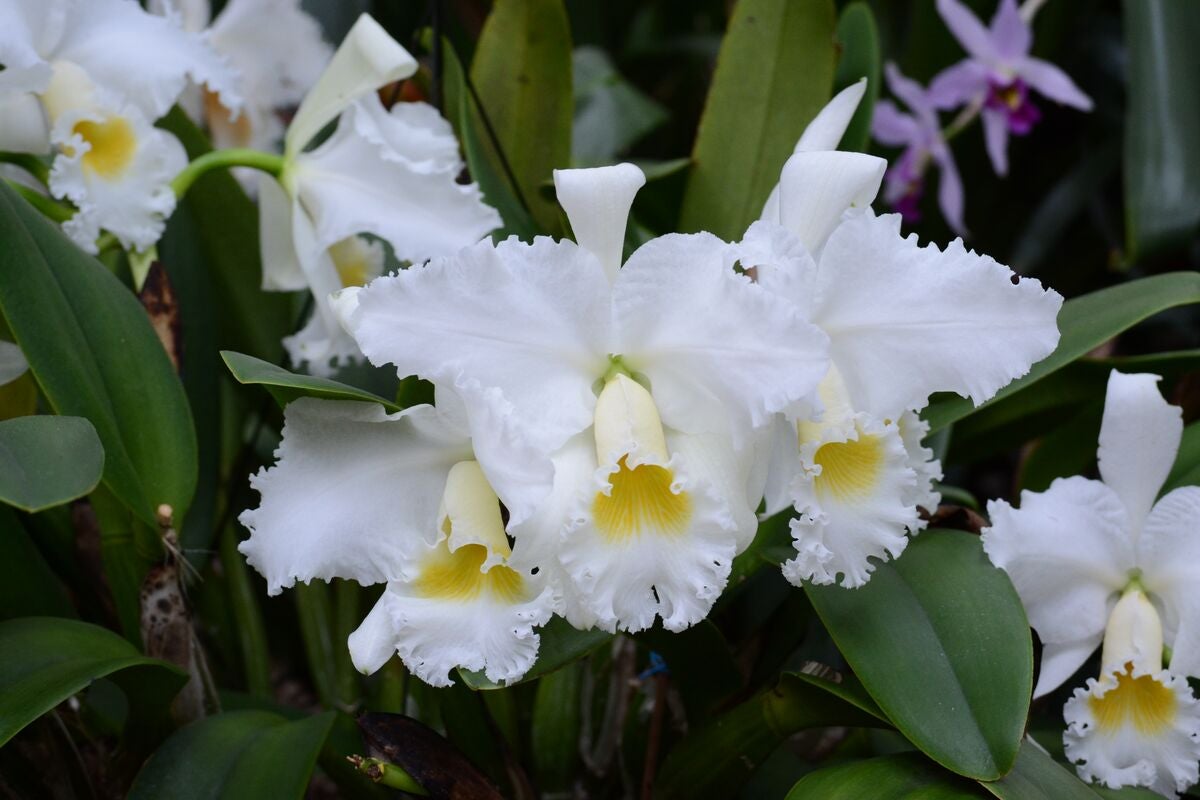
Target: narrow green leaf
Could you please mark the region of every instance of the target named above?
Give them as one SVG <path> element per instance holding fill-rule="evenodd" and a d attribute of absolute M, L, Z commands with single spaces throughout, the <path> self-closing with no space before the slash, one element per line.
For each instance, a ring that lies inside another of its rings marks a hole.
<path fill-rule="evenodd" d="M 906 753 L 841 764 L 820 769 L 802 778 L 786 796 L 786 800 L 860 800 L 868 797 L 874 800 L 965 800 L 987 796 L 978 786 L 942 768 L 917 754 Z"/>
<path fill-rule="evenodd" d="M 149 526 L 101 485 L 89 498 L 99 530 L 101 556 L 106 583 L 111 593 L 121 628 L 127 639 L 137 646 L 141 646 L 140 593 L 143 581 L 151 565 L 162 557 L 163 551 L 156 527 Z"/>
<path fill-rule="evenodd" d="M 540 195 L 539 186 L 552 177 L 552 169 L 570 166 L 572 118 L 573 114 L 571 33 L 563 0 L 496 0 L 481 32 L 469 73 L 501 148 L 515 176 L 522 199 L 543 229 L 554 232 L 561 228 L 558 205 Z"/>
<path fill-rule="evenodd" d="M 1096 459 L 1098 436 L 1103 409 L 1103 393 L 1096 393 L 1094 402 L 1079 409 L 1063 424 L 1057 427 L 1039 441 L 1021 466 L 1018 483 L 1020 489 L 1038 492 L 1045 491 L 1055 479 L 1086 473 Z"/>
<path fill-rule="evenodd" d="M 1194 144 L 1200 140 L 1200 50 L 1195 45 L 1200 36 L 1200 5 L 1188 0 L 1125 0 L 1122 5 L 1128 64 L 1128 102 L 1126 107 L 1124 172 L 1128 260 L 1134 262 L 1148 254 L 1187 242 L 1200 224 L 1200 153 Z"/>
<path fill-rule="evenodd" d="M 1011 772 L 999 781 L 982 783 L 983 788 L 1002 800 L 1098 800 L 1098 796 L 1094 790 L 1076 777 L 1072 770 L 1057 763 L 1035 743 L 1026 738 L 1021 747 L 1016 764 Z"/>
<path fill-rule="evenodd" d="M 840 148 L 848 151 L 867 152 L 870 140 L 870 126 L 880 87 L 882 58 L 878 30 L 873 12 L 868 4 L 862 0 L 854 0 L 843 9 L 838 20 L 836 34 L 841 50 L 834 81 L 834 92 L 838 91 L 865 77 L 868 81 L 865 94 L 840 143 Z"/>
<path fill-rule="evenodd" d="M 508 685 L 514 685 L 525 682 L 549 673 L 587 655 L 612 638 L 612 634 L 594 629 L 580 631 L 574 628 L 562 618 L 555 616 L 546 625 L 539 629 L 540 641 L 538 657 L 532 668 L 520 680 Z M 491 681 L 481 672 L 468 671 L 459 669 L 458 673 L 463 682 L 472 690 L 484 690 L 500 688 L 500 684 Z"/>
<path fill-rule="evenodd" d="M 195 488 L 197 471 L 197 444 L 184 391 L 139 302 L 109 271 L 68 241 L 60 231 L 5 186 L 0 186 L 0 301 L 0 307 L 50 405 L 58 414 L 86 417 L 95 428 L 105 452 L 104 484 L 146 522 L 154 523 L 156 506 L 167 502 L 179 515 L 186 511 Z"/>
<path fill-rule="evenodd" d="M 303 797 L 318 755 L 334 719 L 333 711 L 292 722 L 279 715 L 260 711 L 233 711 L 200 720 L 179 730 L 149 759 L 138 775 L 129 794 L 130 800 L 198 800 L 218 797 L 227 800 Z"/>
<path fill-rule="evenodd" d="M 298 583 L 292 593 L 297 611 L 301 635 L 311 678 L 321 704 L 327 708 L 339 707 L 336 648 L 346 646 L 344 642 L 335 641 L 329 586 L 320 580 L 307 583 Z"/>
<path fill-rule="evenodd" d="M 978 408 L 985 408 L 1026 389 L 1078 359 L 1105 342 L 1151 316 L 1167 309 L 1200 302 L 1200 272 L 1175 272 L 1141 279 L 1100 290 L 1066 302 L 1057 318 L 1061 336 L 1059 345 L 1050 356 L 1034 365 L 1027 375 L 1004 388 L 993 398 Z M 976 412 L 969 400 L 960 397 L 942 396 L 936 397 L 923 414 L 933 432 Z"/>
<path fill-rule="evenodd" d="M 914 539 L 899 560 L 878 565 L 869 583 L 852 591 L 836 586 L 805 586 L 812 604 L 852 669 L 885 714 L 911 742 L 941 765 L 970 778 L 997 780 L 1013 768 L 1024 731 L 1031 694 L 1033 669 L 1032 643 L 1023 607 L 1007 576 L 989 563 L 976 536 L 950 531 L 926 531 Z"/>
<path fill-rule="evenodd" d="M 830 98 L 835 69 L 835 14 L 832 0 L 738 0 L 723 41 L 693 150 L 693 164 L 684 197 L 680 223 L 680 231 L 708 231 L 728 240 L 738 240 L 759 214 L 804 128 Z"/>
<path fill-rule="evenodd" d="M 568 789 L 579 759 L 579 738 L 581 727 L 582 709 L 583 665 L 577 662 L 542 677 L 538 681 L 532 709 L 530 728 L 532 757 L 539 784 L 545 791 L 559 791 Z"/>
<path fill-rule="evenodd" d="M 377 403 L 394 412 L 401 410 L 399 406 L 387 399 L 361 389 L 324 378 L 290 372 L 276 365 L 244 354 L 223 350 L 221 355 L 234 378 L 240 383 L 246 385 L 263 385 L 282 407 L 292 400 L 303 396 L 337 400 L 350 400 Z"/>
<path fill-rule="evenodd" d="M 12 509 L 0 506 L 0 620 L 31 616 L 75 617 L 76 614 L 66 590 L 45 559 Z"/>
<path fill-rule="evenodd" d="M 221 532 L 219 551 L 221 563 L 228 586 L 229 598 L 247 691 L 256 698 L 267 698 L 271 697 L 270 667 L 265 628 L 258 593 L 252 583 L 245 557 L 237 550 L 238 542 L 234 527 L 231 523 Z"/>
<path fill-rule="evenodd" d="M 1200 485 L 1200 422 L 1196 422 L 1189 425 L 1184 429 L 1180 446 L 1175 463 L 1164 484 L 1161 492 L 1164 494 L 1182 486 Z"/>
<path fill-rule="evenodd" d="M 101 479 L 104 463 L 104 452 L 94 427 L 85 418 L 60 416 L 27 416 L 0 422 L 0 501 L 32 513 L 82 497 L 94 489 Z"/>
<path fill-rule="evenodd" d="M 103 628 L 74 620 L 48 617 L 29 617 L 0 622 L 0 747 L 28 724 L 89 685 L 93 680 L 125 670 L 134 670 L 137 679 L 131 682 L 142 687 L 147 704 L 164 708 L 187 680 L 186 674 L 171 664 L 142 656 L 128 641 Z"/>
<path fill-rule="evenodd" d="M 691 732 L 670 752 L 659 773 L 656 796 L 667 800 L 700 797 L 730 797 L 786 738 L 803 729 L 833 726 L 856 726 L 887 727 L 883 715 L 855 679 L 847 677 L 840 684 L 802 673 L 784 673 L 775 687 L 759 694 Z"/>

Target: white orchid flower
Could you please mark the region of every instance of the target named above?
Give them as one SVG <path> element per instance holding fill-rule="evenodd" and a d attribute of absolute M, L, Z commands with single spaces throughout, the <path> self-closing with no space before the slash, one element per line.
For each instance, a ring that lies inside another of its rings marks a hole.
<path fill-rule="evenodd" d="M 510 547 L 501 514 L 501 500 L 515 525 L 528 518 L 551 484 L 549 466 L 512 434 L 495 392 L 476 392 L 471 406 L 485 410 L 468 422 L 459 398 L 439 391 L 435 407 L 422 404 L 391 415 L 374 403 L 299 398 L 288 405 L 276 465 L 251 478 L 262 503 L 239 518 L 252 534 L 240 547 L 250 564 L 264 574 L 271 595 L 299 580 L 346 578 L 363 584 L 388 583 L 383 595 L 347 644 L 359 670 L 373 673 L 396 651 L 414 674 L 432 685 L 449 685 L 451 668 L 483 670 L 492 681 L 514 680 L 526 672 L 535 660 L 540 639 L 534 629 L 547 621 L 554 610 L 554 595 L 544 577 L 517 571 L 509 563 L 517 554 Z"/>
<path fill-rule="evenodd" d="M 953 241 L 944 251 L 901 236 L 899 215 L 875 216 L 868 207 L 879 188 L 887 162 L 869 155 L 834 151 L 866 85 L 861 82 L 841 92 L 811 124 L 783 170 L 779 187 L 740 245 L 739 259 L 765 289 L 794 303 L 830 340 L 831 365 L 814 408 L 794 407 L 777 420 L 767 487 L 767 513 L 793 505 L 801 514 L 790 523 L 797 555 L 783 565 L 787 580 L 858 587 L 867 582 L 874 567 L 870 559 L 897 557 L 907 544 L 906 532 L 922 528 L 918 507 L 935 508 L 939 499 L 931 484 L 940 477 L 940 465 L 920 442 L 928 428 L 916 415 L 934 391 L 952 391 L 981 403 L 1053 350 L 1059 340 L 1055 320 L 1063 298 L 1030 279 L 1016 281 L 1010 269 Z"/>
<path fill-rule="evenodd" d="M 502 223 L 496 211 L 483 203 L 478 186 L 456 183 L 463 166 L 451 128 L 435 109 L 423 103 L 401 103 L 385 111 L 374 90 L 414 73 L 417 62 L 370 17 L 363 14 L 350 31 L 320 79 L 301 104 L 286 134 L 283 170 L 279 182 L 265 175 L 259 182 L 264 290 L 311 290 L 317 303 L 308 329 L 285 342 L 295 363 L 307 362 L 314 373 L 328 374 L 332 362 L 356 358 L 359 350 L 337 323 L 328 300 L 330 294 L 351 285 L 328 251 L 332 245 L 356 234 L 369 233 L 389 242 L 399 260 L 422 261 L 476 242 Z M 342 115 L 333 134 L 313 150 L 305 150 L 327 124 Z"/>
<path fill-rule="evenodd" d="M 559 575 L 568 617 L 574 624 L 635 631 L 650 626 L 658 614 L 667 629 L 680 630 L 704 617 L 726 582 L 732 557 L 752 540 L 761 485 L 755 486 L 753 429 L 813 390 L 827 366 L 825 337 L 801 319 L 798 311 L 733 271 L 729 246 L 709 234 L 663 236 L 642 246 L 621 266 L 626 218 L 645 176 L 631 164 L 555 172 L 555 184 L 578 241 L 488 242 L 375 281 L 344 302 L 346 325 L 373 364 L 394 363 L 401 375 L 415 374 L 446 385 L 476 385 L 501 391 L 526 439 L 555 461 L 555 488 L 547 505 L 517 536 L 535 540 L 539 568 Z"/>
<path fill-rule="evenodd" d="M 151 126 L 176 100 L 190 80 L 205 84 L 229 109 L 241 108 L 233 73 L 199 35 L 185 32 L 165 19 L 146 13 L 134 0 L 0 0 L 0 65 L 0 149 L 42 154 L 58 147 L 49 188 L 55 197 L 70 199 L 80 210 L 63 228 L 82 248 L 95 253 L 95 239 L 102 226 L 117 235 L 125 246 L 142 249 L 156 242 L 176 201 L 168 183 L 187 163 L 181 147 L 170 135 Z"/>
<path fill-rule="evenodd" d="M 1173 799 L 1200 780 L 1200 707 L 1185 677 L 1162 668 L 1163 632 L 1158 610 L 1136 584 L 1125 591 L 1110 615 L 1104 635 L 1100 679 L 1088 679 L 1086 687 L 1076 689 L 1063 711 L 1067 724 L 1063 746 L 1068 760 L 1075 763 L 1080 778 L 1116 789 L 1129 786 L 1141 786 Z"/>

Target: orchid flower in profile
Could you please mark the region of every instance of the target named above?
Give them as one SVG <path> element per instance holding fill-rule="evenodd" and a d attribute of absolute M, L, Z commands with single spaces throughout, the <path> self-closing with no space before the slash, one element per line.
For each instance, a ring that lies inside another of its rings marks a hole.
<path fill-rule="evenodd" d="M 1099 481 L 1077 476 L 1055 480 L 1045 492 L 1022 492 L 1019 510 L 1000 499 L 988 502 L 991 525 L 983 530 L 983 547 L 994 564 L 1008 573 L 1043 644 L 1042 665 L 1034 696 L 1047 694 L 1072 676 L 1103 641 L 1101 674 L 1067 704 L 1067 754 L 1072 760 L 1087 762 L 1078 768 L 1082 776 L 1114 786 L 1141 785 L 1171 797 L 1197 782 L 1197 761 L 1200 757 L 1200 713 L 1185 680 L 1200 673 L 1200 487 L 1181 487 L 1157 498 L 1179 450 L 1182 431 L 1181 411 L 1161 398 L 1157 375 L 1111 372 L 1099 438 Z M 1162 669 L 1162 644 L 1172 649 L 1168 672 Z"/>
<path fill-rule="evenodd" d="M 942 214 L 953 231 L 963 236 L 966 229 L 963 221 L 964 191 L 952 152 L 943 134 L 931 93 L 912 80 L 904 76 L 894 64 L 888 63 L 885 68 L 886 81 L 891 92 L 905 103 L 912 113 L 901 112 L 890 100 L 881 100 L 876 103 L 872 120 L 872 136 L 884 145 L 903 148 L 901 155 L 885 174 L 884 200 L 910 224 L 920 220 L 919 206 L 924 190 L 926 172 L 932 163 L 940 170 L 938 200 Z"/>
<path fill-rule="evenodd" d="M 982 403 L 1053 350 L 1059 338 L 1055 320 L 1063 298 L 1031 279 L 1015 280 L 1011 269 L 966 249 L 958 239 L 944 250 L 901 236 L 898 215 L 876 217 L 869 208 L 887 164 L 876 156 L 834 151 L 863 89 L 859 84 L 843 91 L 810 125 L 804 135 L 810 149 L 793 155 L 784 166 L 778 190 L 778 222 L 766 219 L 753 223 L 739 247 L 739 259 L 764 289 L 791 302 L 829 338 L 831 363 L 813 406 L 794 405 L 776 418 L 766 491 L 767 514 L 793 505 L 799 515 L 790 523 L 797 555 L 783 566 L 787 580 L 857 587 L 867 582 L 874 567 L 871 560 L 898 556 L 907 544 L 906 532 L 922 528 L 919 506 L 933 511 L 939 499 L 931 483 L 940 476 L 940 465 L 920 442 L 928 428 L 916 415 L 933 392 L 952 391 Z"/>
<path fill-rule="evenodd" d="M 311 290 L 316 301 L 314 313 L 306 328 L 284 342 L 295 364 L 306 362 L 315 374 L 329 374 L 333 363 L 358 357 L 358 348 L 340 327 L 328 302 L 329 295 L 374 274 L 360 270 L 361 261 L 339 262 L 335 245 L 359 234 L 371 234 L 389 243 L 398 258 L 415 262 L 450 253 L 478 241 L 502 223 L 497 212 L 483 202 L 478 186 L 456 183 L 463 166 L 450 125 L 433 107 L 423 103 L 398 103 L 388 112 L 375 93 L 378 88 L 415 73 L 417 61 L 366 14 L 355 23 L 320 79 L 304 99 L 286 132 L 283 170 L 279 180 L 263 175 L 259 185 L 264 290 Z M 341 115 L 332 136 L 311 150 L 304 150 L 325 126 Z"/>
<path fill-rule="evenodd" d="M 56 149 L 49 187 L 53 196 L 71 200 L 80 210 L 63 228 L 84 250 L 95 252 L 95 240 L 101 228 L 109 229 L 126 247 L 144 249 L 157 240 L 176 201 L 168 183 L 187 164 L 183 149 L 171 135 L 152 126 L 179 98 L 189 80 L 204 84 L 234 113 L 241 107 L 234 73 L 199 35 L 188 33 L 162 18 L 145 12 L 134 0 L 0 0 L 0 112 L 0 150 L 46 154 Z"/>
<path fill-rule="evenodd" d="M 754 511 L 762 493 L 754 429 L 812 392 L 827 367 L 826 340 L 789 305 L 735 272 L 729 246 L 710 234 L 666 235 L 644 244 L 622 265 L 623 234 L 634 195 L 646 180 L 639 168 L 624 163 L 613 167 L 555 171 L 556 194 L 573 227 L 577 242 L 537 238 L 530 245 L 511 238 L 497 245 L 487 242 L 380 279 L 337 300 L 347 327 L 373 364 L 395 364 L 400 375 L 418 375 L 441 385 L 498 390 L 509 405 L 514 427 L 555 465 L 554 487 L 543 508 L 513 534 L 532 543 L 538 569 L 552 576 L 563 596 L 564 614 L 575 625 L 635 631 L 650 627 L 660 615 L 665 628 L 677 631 L 703 619 L 724 587 L 734 555 L 749 544 L 757 527 Z"/>
<path fill-rule="evenodd" d="M 938 108 L 953 108 L 967 104 L 980 104 L 987 151 L 997 175 L 1007 174 L 1007 142 L 1010 134 L 1021 136 L 1028 134 L 1042 116 L 1029 95 L 1034 91 L 1056 102 L 1085 111 L 1091 111 L 1092 102 L 1061 69 L 1048 62 L 1030 55 L 1033 37 L 1030 25 L 1022 16 L 1016 0 L 1001 0 L 988 28 L 959 0 L 937 0 L 938 13 L 968 54 L 968 58 L 948 68 L 935 77 L 930 84 L 929 97 Z"/>
<path fill-rule="evenodd" d="M 515 436 L 494 393 L 477 392 L 471 405 L 486 412 L 469 421 L 459 397 L 439 390 L 434 406 L 418 405 L 393 414 L 373 403 L 303 398 L 289 403 L 276 465 L 251 478 L 262 502 L 238 518 L 252 533 L 239 548 L 267 580 L 270 595 L 300 580 L 345 578 L 365 585 L 386 582 L 386 590 L 348 642 L 354 665 L 366 674 L 376 671 L 395 652 L 420 679 L 437 686 L 450 685 L 449 671 L 456 667 L 484 671 L 491 681 L 516 680 L 534 663 L 540 640 L 535 630 L 554 613 L 554 593 L 544 578 L 512 567 L 524 544 L 510 545 L 500 504 L 508 511 L 510 526 L 525 520 L 550 487 L 550 466 Z"/>

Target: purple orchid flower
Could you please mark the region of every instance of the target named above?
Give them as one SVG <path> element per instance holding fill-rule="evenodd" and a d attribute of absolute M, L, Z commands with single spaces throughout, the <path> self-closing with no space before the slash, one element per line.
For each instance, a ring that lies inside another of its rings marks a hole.
<path fill-rule="evenodd" d="M 914 81 L 904 76 L 894 64 L 888 63 L 885 70 L 887 84 L 891 92 L 909 108 L 912 113 L 901 112 L 892 101 L 883 100 L 876 102 L 872 124 L 872 133 L 875 139 L 885 145 L 905 148 L 885 174 L 884 200 L 909 223 L 919 220 L 918 206 L 923 193 L 925 172 L 931 163 L 935 163 L 941 172 L 938 194 L 939 206 L 948 223 L 957 234 L 964 235 L 963 212 L 964 200 L 962 183 L 950 149 L 942 134 L 936 110 L 929 93 Z"/>
<path fill-rule="evenodd" d="M 1020 136 L 1029 133 L 1042 115 L 1031 99 L 1031 90 L 1056 102 L 1086 111 L 1092 110 L 1092 102 L 1061 69 L 1048 62 L 1029 55 L 1033 37 L 1029 23 L 1023 18 L 1015 0 L 1002 0 L 988 28 L 959 0 L 938 0 L 937 8 L 945 23 L 970 56 L 941 72 L 930 84 L 929 95 L 936 107 L 944 109 L 971 103 L 980 103 L 987 151 L 996 173 L 1007 174 L 1007 145 L 1009 134 Z"/>

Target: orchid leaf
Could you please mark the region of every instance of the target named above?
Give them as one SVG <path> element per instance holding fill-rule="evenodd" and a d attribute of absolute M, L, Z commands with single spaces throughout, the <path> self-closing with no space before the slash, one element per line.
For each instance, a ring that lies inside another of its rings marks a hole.
<path fill-rule="evenodd" d="M 282 408 L 297 397 L 314 397 L 335 400 L 350 400 L 377 403 L 392 411 L 402 410 L 394 402 L 370 392 L 325 378 L 289 372 L 281 367 L 244 354 L 224 350 L 221 355 L 234 378 L 241 384 L 265 386 Z"/>
<path fill-rule="evenodd" d="M 104 452 L 94 427 L 85 418 L 47 415 L 22 417 L 0 422 L 0 500 L 28 512 L 35 512 L 82 497 L 94 489 L 101 478 L 104 464 Z"/>

